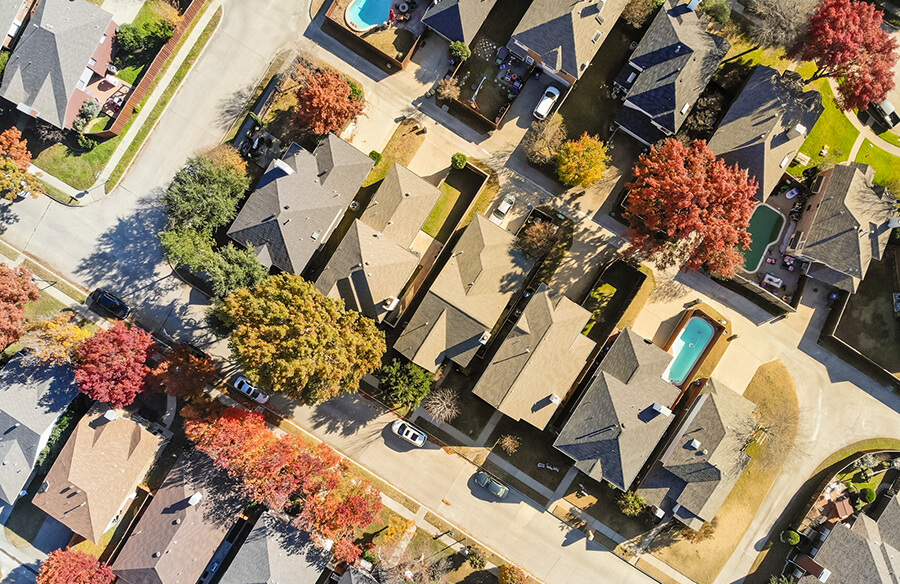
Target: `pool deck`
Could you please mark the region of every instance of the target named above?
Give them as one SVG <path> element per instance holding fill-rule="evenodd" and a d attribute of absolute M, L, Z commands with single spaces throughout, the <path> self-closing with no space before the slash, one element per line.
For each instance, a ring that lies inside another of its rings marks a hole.
<path fill-rule="evenodd" d="M 681 385 L 682 393 L 676 401 L 677 404 L 689 390 L 694 382 L 709 378 L 728 346 L 732 331 L 731 322 L 726 319 L 717 311 L 704 302 L 696 306 L 688 308 L 662 348 L 669 352 L 673 344 L 689 321 L 695 316 L 702 317 L 709 321 L 715 330 L 715 334 Z"/>

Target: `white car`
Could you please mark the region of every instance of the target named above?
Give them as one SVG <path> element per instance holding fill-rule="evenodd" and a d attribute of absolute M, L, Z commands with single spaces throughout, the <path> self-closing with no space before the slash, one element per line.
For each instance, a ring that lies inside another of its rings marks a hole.
<path fill-rule="evenodd" d="M 392 432 L 409 443 L 417 447 L 422 447 L 427 439 L 426 434 L 421 430 L 402 419 L 398 419 L 392 423 L 391 428 Z"/>
<path fill-rule="evenodd" d="M 269 396 L 262 393 L 245 378 L 241 376 L 236 378 L 233 383 L 233 387 L 237 390 L 258 403 L 263 404 L 269 400 Z"/>
<path fill-rule="evenodd" d="M 500 226 L 503 220 L 516 201 L 515 197 L 511 195 L 505 195 L 501 202 L 491 215 L 489 219 L 493 223 Z"/>
<path fill-rule="evenodd" d="M 545 91 L 535 109 L 534 110 L 533 114 L 536 118 L 541 120 L 545 119 L 560 95 L 560 91 L 554 87 L 549 86 Z"/>

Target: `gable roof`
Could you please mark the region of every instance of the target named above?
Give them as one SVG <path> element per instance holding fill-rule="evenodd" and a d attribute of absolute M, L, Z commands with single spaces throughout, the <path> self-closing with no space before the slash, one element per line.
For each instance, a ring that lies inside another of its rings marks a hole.
<path fill-rule="evenodd" d="M 253 528 L 220 579 L 221 584 L 315 584 L 328 566 L 332 554 L 313 544 L 309 534 L 274 516 L 269 512 L 265 512 L 257 520 Z"/>
<path fill-rule="evenodd" d="M 51 430 L 60 415 L 78 393 L 72 368 L 66 365 L 27 364 L 19 354 L 0 370 L 0 463 L 0 499 L 9 504 L 14 502 L 24 487 Z"/>
<path fill-rule="evenodd" d="M 759 182 L 756 198 L 763 202 L 779 183 L 787 165 L 799 150 L 809 132 L 817 122 L 823 111 L 821 95 L 816 91 L 804 91 L 793 82 L 794 72 L 786 72 L 784 76 L 775 69 L 759 64 L 727 112 L 709 143 L 710 148 L 729 165 L 736 164 Z M 798 125 L 806 131 L 797 131 Z"/>
<path fill-rule="evenodd" d="M 149 469 L 163 440 L 161 436 L 152 433 L 140 423 L 117 413 L 103 404 L 94 408 L 80 420 L 44 480 L 48 487 L 34 496 L 33 503 L 43 511 L 86 539 L 97 543 L 120 510 L 127 497 L 132 494 Z M 107 413 L 115 418 L 111 420 L 106 417 Z"/>
<path fill-rule="evenodd" d="M 340 219 L 374 164 L 373 160 L 348 143 L 330 133 L 312 154 L 296 144 L 291 144 L 283 160 L 271 163 L 257 186 L 228 230 L 228 235 L 234 240 L 244 245 L 252 245 L 261 262 L 293 274 L 300 274 L 318 249 L 325 241 Z M 293 172 L 287 173 L 283 169 L 285 163 Z"/>
<path fill-rule="evenodd" d="M 873 185 L 874 170 L 867 165 L 855 163 L 837 165 L 832 169 L 830 177 L 825 185 L 822 199 L 812 223 L 807 231 L 804 246 L 799 251 L 806 257 L 850 278 L 843 279 L 822 270 L 809 270 L 814 273 L 821 273 L 824 279 L 833 276 L 831 283 L 853 292 L 865 274 L 872 259 L 880 260 L 889 240 L 891 230 L 887 221 L 897 214 L 897 201 L 895 195 L 883 187 Z"/>
<path fill-rule="evenodd" d="M 656 136 L 643 131 L 642 124 L 637 124 L 622 113 L 629 108 L 639 110 L 643 117 L 654 122 L 671 133 L 677 132 L 692 107 L 714 74 L 730 47 L 730 43 L 721 36 L 706 33 L 704 22 L 684 4 L 675 4 L 675 0 L 667 0 L 631 56 L 629 62 L 616 79 L 616 83 L 627 90 L 626 103 L 616 120 L 619 125 L 649 144 L 654 144 Z"/>
<path fill-rule="evenodd" d="M 376 580 L 356 567 L 350 566 L 345 571 L 338 582 L 338 584 L 379 584 Z"/>
<path fill-rule="evenodd" d="M 675 516 L 696 531 L 706 522 L 711 521 L 739 478 L 751 458 L 742 450 L 753 426 L 754 404 L 723 385 L 710 380 L 696 401 L 669 446 L 642 482 L 638 492 L 650 504 L 660 507 L 665 497 L 681 505 Z"/>
<path fill-rule="evenodd" d="M 505 339 L 473 389 L 474 393 L 511 418 L 526 421 L 543 430 L 558 407 L 550 397 L 564 398 L 584 367 L 595 343 L 581 333 L 592 314 L 562 295 L 541 284 L 528 303 L 511 331 Z"/>
<path fill-rule="evenodd" d="M 481 214 L 476 214 L 474 219 L 465 229 L 453 249 L 451 255 L 395 344 L 396 348 L 401 354 L 433 373 L 445 358 L 453 359 L 457 364 L 464 366 L 470 362 L 479 346 L 479 337 L 491 330 L 511 297 L 521 285 L 534 262 L 514 246 L 515 236 L 491 222 Z"/>
<path fill-rule="evenodd" d="M 497 0 L 436 0 L 427 10 L 422 18 L 422 22 L 450 41 L 461 41 L 467 45 L 471 43 L 493 7 Z"/>
<path fill-rule="evenodd" d="M 600 15 L 605 3 L 594 0 L 574 0 L 567 2 L 556 0 L 534 0 L 514 31 L 509 44 L 517 44 L 539 54 L 543 64 L 557 71 L 567 73 L 577 79 L 593 58 L 602 43 L 591 41 L 600 24 L 596 19 Z"/>
<path fill-rule="evenodd" d="M 418 256 L 383 236 L 379 236 L 375 230 L 357 219 L 353 223 L 316 281 L 316 288 L 326 296 L 343 299 L 347 307 L 380 322 L 388 313 L 386 306 L 399 296 L 401 291 L 418 264 Z"/>
<path fill-rule="evenodd" d="M 15 48 L 4 71 L 0 95 L 16 105 L 23 103 L 37 112 L 38 117 L 60 128 L 65 128 L 67 108 L 80 79 L 112 21 L 110 13 L 84 0 L 41 0 L 33 17 Z"/>
<path fill-rule="evenodd" d="M 410 248 L 413 241 L 441 195 L 441 190 L 397 162 L 389 171 L 360 217 L 361 221 L 381 233 L 388 239 L 406 248 Z"/>
<path fill-rule="evenodd" d="M 242 508 L 236 493 L 240 492 L 235 482 L 222 470 L 215 467 L 211 459 L 198 451 L 191 449 L 181 455 L 146 509 L 113 564 L 114 571 L 121 581 L 128 584 L 193 584 L 198 580 L 212 556 L 236 520 Z M 198 493 L 202 495 L 200 501 L 191 506 L 191 497 Z"/>
<path fill-rule="evenodd" d="M 680 393 L 679 389 L 663 379 L 662 375 L 672 358 L 670 354 L 640 337 L 629 328 L 624 328 L 601 362 L 596 374 L 554 443 L 555 447 L 576 461 L 576 467 L 597 480 L 603 479 L 623 490 L 627 490 L 672 421 L 671 412 L 667 415 L 653 410 L 654 403 L 670 409 Z"/>

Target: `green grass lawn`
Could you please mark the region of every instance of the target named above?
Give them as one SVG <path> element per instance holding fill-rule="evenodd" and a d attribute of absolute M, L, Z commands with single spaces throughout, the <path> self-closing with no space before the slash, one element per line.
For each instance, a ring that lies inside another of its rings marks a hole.
<path fill-rule="evenodd" d="M 79 205 L 79 201 L 61 190 L 43 181 L 40 181 L 45 190 L 46 195 L 64 204 Z"/>
<path fill-rule="evenodd" d="M 62 143 L 57 143 L 43 151 L 33 161 L 35 166 L 79 190 L 85 190 L 91 187 L 121 141 L 124 132 L 118 136 L 104 141 L 91 151 L 79 154 L 74 152 Z"/>
<path fill-rule="evenodd" d="M 381 153 L 381 161 L 376 164 L 362 185 L 363 188 L 372 185 L 382 180 L 396 161 L 407 167 L 425 140 L 425 134 L 414 129 L 419 123 L 411 119 L 406 119 L 401 122 Z"/>
<path fill-rule="evenodd" d="M 460 196 L 460 191 L 449 185 L 446 182 L 441 184 L 441 188 L 442 194 L 431 213 L 426 220 L 422 228 L 424 232 L 433 238 L 437 239 L 447 219 Z M 443 241 L 447 241 L 445 237 Z"/>
<path fill-rule="evenodd" d="M 810 166 L 820 165 L 824 162 L 837 163 L 848 159 L 854 143 L 859 133 L 836 104 L 835 97 L 826 78 L 813 83 L 812 87 L 821 92 L 823 97 L 824 112 L 812 130 L 801 148 L 800 152 L 810 157 L 811 161 L 807 166 L 794 165 L 788 167 L 788 172 L 795 176 L 801 176 L 803 171 Z M 824 144 L 829 146 L 829 153 L 824 157 L 820 157 L 819 153 Z"/>
<path fill-rule="evenodd" d="M 892 131 L 887 131 L 879 135 L 880 137 L 891 144 L 900 147 L 900 137 Z"/>
<path fill-rule="evenodd" d="M 31 260 L 27 258 L 23 261 L 32 272 L 36 276 L 55 286 L 60 291 L 83 304 L 87 300 L 87 295 L 80 290 L 70 285 L 48 270 Z"/>
<path fill-rule="evenodd" d="M 876 171 L 874 182 L 882 185 L 886 185 L 900 181 L 900 157 L 895 156 L 877 147 L 866 138 L 863 143 L 856 158 L 856 162 L 864 163 L 873 167 Z"/>

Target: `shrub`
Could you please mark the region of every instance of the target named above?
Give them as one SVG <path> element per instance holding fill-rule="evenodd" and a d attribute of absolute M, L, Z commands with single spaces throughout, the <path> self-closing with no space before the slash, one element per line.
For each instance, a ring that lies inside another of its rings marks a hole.
<path fill-rule="evenodd" d="M 455 41 L 450 43 L 449 50 L 450 56 L 455 60 L 461 62 L 467 60 L 471 55 L 471 50 L 463 41 Z"/>
<path fill-rule="evenodd" d="M 380 163 L 381 162 L 383 158 L 382 154 L 377 151 L 374 150 L 369 153 L 369 157 L 374 161 L 376 165 Z"/>
<path fill-rule="evenodd" d="M 796 531 L 792 530 L 788 530 L 782 533 L 782 541 L 787 544 L 793 546 L 797 545 L 800 541 L 800 535 Z"/>
<path fill-rule="evenodd" d="M 451 158 L 451 166 L 456 169 L 462 169 L 466 167 L 467 161 L 467 156 L 462 153 L 458 152 L 453 154 Z"/>
<path fill-rule="evenodd" d="M 362 559 L 367 561 L 374 565 L 380 561 L 378 557 L 370 550 L 364 550 L 360 557 Z"/>
<path fill-rule="evenodd" d="M 345 78 L 350 88 L 350 98 L 360 101 L 364 101 L 364 91 L 361 85 L 348 77 Z"/>
<path fill-rule="evenodd" d="M 76 132 L 82 132 L 86 126 L 88 121 L 84 118 L 80 117 L 77 117 L 73 120 L 72 127 Z"/>
<path fill-rule="evenodd" d="M 439 81 L 437 87 L 436 91 L 439 98 L 446 101 L 451 101 L 460 97 L 460 87 L 455 82 L 454 78 L 444 78 Z"/>
<path fill-rule="evenodd" d="M 389 391 L 393 402 L 415 409 L 431 390 L 434 375 L 416 364 L 410 362 L 403 364 L 395 358 L 392 363 L 382 369 L 382 381 Z"/>
<path fill-rule="evenodd" d="M 721 24 L 726 24 L 730 22 L 731 18 L 731 9 L 726 0 L 703 0 L 700 5 L 701 10 L 707 14 L 713 20 Z"/>
<path fill-rule="evenodd" d="M 527 576 L 522 569 L 510 564 L 505 564 L 499 568 L 498 576 L 499 584 L 526 584 Z"/>
<path fill-rule="evenodd" d="M 486 566 L 486 556 L 485 551 L 481 548 L 476 546 L 470 548 L 469 553 L 466 560 L 474 570 L 483 570 Z"/>
<path fill-rule="evenodd" d="M 127 53 L 131 54 L 139 52 L 145 47 L 145 32 L 141 27 L 129 23 L 120 25 L 116 35 L 116 42 L 121 49 Z"/>
<path fill-rule="evenodd" d="M 98 145 L 97 141 L 82 134 L 80 134 L 78 140 L 79 146 L 85 150 L 92 150 Z"/>
<path fill-rule="evenodd" d="M 83 103 L 79 111 L 78 116 L 85 119 L 87 121 L 94 119 L 101 112 L 101 104 L 93 98 L 87 98 Z"/>
<path fill-rule="evenodd" d="M 875 491 L 871 488 L 864 488 L 860 493 L 860 497 L 867 503 L 871 503 L 875 500 L 876 496 Z"/>
<path fill-rule="evenodd" d="M 0 51 L 0 78 L 2 78 L 2 74 L 8 62 L 11 52 L 6 50 L 2 50 L 4 51 Z"/>
<path fill-rule="evenodd" d="M 647 507 L 645 500 L 639 495 L 632 491 L 625 491 L 620 495 L 618 502 L 619 507 L 623 514 L 630 516 L 639 516 Z"/>

